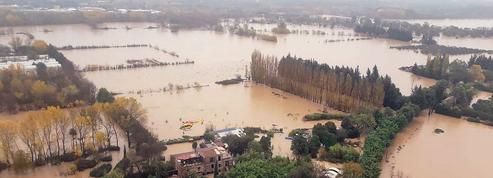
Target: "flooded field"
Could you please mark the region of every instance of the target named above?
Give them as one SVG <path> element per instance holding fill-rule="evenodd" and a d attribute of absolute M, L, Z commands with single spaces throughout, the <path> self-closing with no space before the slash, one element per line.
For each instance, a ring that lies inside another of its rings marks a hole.
<path fill-rule="evenodd" d="M 404 94 L 410 94 L 414 85 L 432 86 L 436 81 L 400 71 L 398 67 L 425 63 L 427 56 L 409 51 L 390 50 L 389 46 L 409 44 L 392 40 L 376 39 L 327 43 L 330 39 L 346 39 L 355 37 L 352 30 L 311 27 L 310 28 L 326 31 L 327 35 L 312 35 L 298 34 L 280 35 L 276 43 L 223 33 L 200 30 L 181 31 L 173 34 L 166 29 L 144 29 L 150 24 L 144 23 L 106 24 L 117 29 L 103 30 L 94 30 L 84 25 L 67 25 L 24 27 L 15 27 L 14 31 L 32 33 L 37 39 L 41 39 L 56 46 L 76 45 L 105 45 L 148 44 L 180 54 L 179 58 L 148 48 L 127 48 L 78 50 L 62 51 L 69 60 L 82 67 L 89 64 L 108 65 L 121 64 L 130 59 L 153 58 L 163 62 L 171 62 L 187 59 L 194 60 L 195 64 L 175 66 L 166 66 L 123 70 L 87 72 L 83 74 L 99 88 L 104 87 L 123 96 L 134 97 L 147 109 L 147 126 L 163 140 L 177 138 L 187 135 L 202 135 L 207 125 L 212 125 L 217 128 L 253 126 L 268 129 L 275 127 L 284 129 L 285 133 L 276 135 L 272 141 L 275 155 L 290 156 L 290 142 L 284 138 L 291 129 L 303 127 L 309 128 L 318 122 L 305 122 L 301 120 L 305 114 L 322 111 L 323 107 L 299 97 L 266 87 L 248 82 L 236 85 L 224 86 L 213 84 L 217 81 L 232 78 L 238 75 L 244 75 L 249 64 L 251 52 L 257 49 L 266 54 L 280 57 L 289 54 L 308 59 L 316 59 L 321 63 L 358 67 L 363 73 L 374 65 L 378 66 L 380 74 L 389 75 Z M 165 153 L 167 159 L 171 154 L 193 150 L 190 143 L 170 145 Z M 182 121 L 194 121 L 204 119 L 204 124 L 195 125 L 190 131 L 185 132 L 179 129 Z M 456 127 L 446 128 L 446 134 L 455 130 L 474 130 L 483 126 L 467 124 L 460 124 Z M 54 176 L 59 167 L 41 167 L 39 175 Z M 163 88 L 187 87 L 199 83 L 202 87 L 162 92 Z M 461 46 L 469 44 L 477 45 L 476 41 L 463 41 L 450 39 L 449 43 Z M 493 49 L 493 45 L 478 39 L 485 48 Z M 0 43 L 7 44 L 9 37 L 0 35 Z M 256 25 L 257 29 L 269 29 L 273 26 Z M 21 175 L 18 177 L 39 177 L 37 172 L 35 175 Z M 124 26 L 131 26 L 132 30 L 126 30 Z M 11 174 L 3 172 L 0 177 Z M 44 33 L 44 28 L 52 32 Z M 442 159 L 450 161 L 452 157 Z M 437 124 L 442 119 L 436 119 Z M 448 145 L 452 148 L 463 149 Z M 468 56 L 461 56 L 462 60 Z M 426 139 L 419 137 L 415 139 Z M 77 176 L 88 174 L 84 173 Z"/>
<path fill-rule="evenodd" d="M 490 161 L 493 157 L 490 153 L 493 148 L 493 143 L 490 138 L 493 134 L 493 127 L 475 123 L 468 122 L 464 120 L 436 114 L 429 116 L 425 114 L 417 118 L 406 128 L 398 134 L 385 157 L 382 163 L 382 178 L 390 178 L 391 176 L 404 175 L 401 177 L 419 177 L 452 178 L 470 177 L 481 178 L 490 178 L 492 174 L 489 165 Z M 439 134 L 433 133 L 436 128 L 444 129 L 444 133 Z"/>
<path fill-rule="evenodd" d="M 379 67 L 380 73 L 390 75 L 404 94 L 409 94 L 413 85 L 420 84 L 416 77 L 399 70 L 398 67 L 405 65 L 411 65 L 416 62 L 424 63 L 427 56 L 408 51 L 389 50 L 390 46 L 408 44 L 392 40 L 378 39 L 329 43 L 325 41 L 333 39 L 343 39 L 354 38 L 352 30 L 344 29 L 333 29 L 313 27 L 307 29 L 313 30 L 317 29 L 325 31 L 327 35 L 314 35 L 294 34 L 278 36 L 278 43 L 263 41 L 246 37 L 241 37 L 229 34 L 197 30 L 172 33 L 164 29 L 145 29 L 149 24 L 108 24 L 107 26 L 118 28 L 110 30 L 94 30 L 84 25 L 70 25 L 23 27 L 15 28 L 15 31 L 31 32 L 37 39 L 42 39 L 56 46 L 76 45 L 110 45 L 133 44 L 150 44 L 171 51 L 175 51 L 183 59 L 187 58 L 196 62 L 193 67 L 188 66 L 177 69 L 166 68 L 155 72 L 161 80 L 149 80 L 161 86 L 176 81 L 183 83 L 204 82 L 208 83 L 233 77 L 237 74 L 244 74 L 245 65 L 249 63 L 252 51 L 259 48 L 263 53 L 280 57 L 289 54 L 295 55 L 304 58 L 312 58 L 331 65 L 343 65 L 360 68 L 363 72 L 375 65 Z M 64 51 L 68 58 L 81 66 L 89 64 L 109 64 L 122 63 L 126 60 L 133 57 L 148 58 L 152 57 L 170 61 L 175 61 L 167 55 L 157 53 L 151 49 L 122 48 L 124 49 L 108 49 Z M 273 25 L 253 25 L 260 30 L 270 29 Z M 131 87 L 141 89 L 149 86 L 131 84 Z M 6 45 L 9 38 L 4 36 L 0 41 Z M 110 89 L 122 90 L 128 86 L 118 86 Z M 108 83 L 97 83 L 99 86 L 108 87 Z M 129 30 L 123 28 L 128 25 L 136 28 Z M 42 29 L 48 29 L 54 32 L 44 33 Z M 120 72 L 115 75 L 126 75 L 125 72 Z M 86 75 L 91 78 L 92 73 Z M 339 33 L 346 35 L 342 37 Z M 302 28 L 294 27 L 290 29 Z M 129 81 L 133 81 L 130 77 Z"/>

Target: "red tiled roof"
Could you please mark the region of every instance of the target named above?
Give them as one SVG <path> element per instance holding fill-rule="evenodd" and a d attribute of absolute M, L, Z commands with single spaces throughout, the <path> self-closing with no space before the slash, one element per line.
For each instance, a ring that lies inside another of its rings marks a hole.
<path fill-rule="evenodd" d="M 217 156 L 219 154 L 217 154 L 215 149 L 217 148 L 213 147 L 212 148 L 208 148 L 203 150 L 198 151 L 199 154 L 203 157 L 208 158 Z"/>

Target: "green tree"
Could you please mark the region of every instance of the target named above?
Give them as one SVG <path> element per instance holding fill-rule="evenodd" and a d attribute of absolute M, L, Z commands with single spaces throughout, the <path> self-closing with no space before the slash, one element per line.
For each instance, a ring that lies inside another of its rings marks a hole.
<path fill-rule="evenodd" d="M 457 105 L 465 107 L 469 106 L 472 99 L 476 92 L 476 90 L 472 87 L 468 85 L 464 84 L 458 84 L 453 87 L 450 95 L 454 97 Z"/>
<path fill-rule="evenodd" d="M 307 139 L 300 135 L 296 135 L 293 140 L 291 145 L 291 149 L 295 155 L 300 156 L 304 156 L 309 154 L 310 148 L 309 150 L 309 145 Z"/>
<path fill-rule="evenodd" d="M 259 142 L 261 146 L 266 158 L 270 158 L 272 156 L 272 152 L 271 137 L 267 136 L 262 136 Z"/>
<path fill-rule="evenodd" d="M 105 88 L 100 88 L 97 94 L 96 98 L 97 102 L 104 103 L 112 103 L 115 99 L 112 93 L 110 92 Z"/>
<path fill-rule="evenodd" d="M 248 151 L 253 152 L 251 151 L 255 152 L 262 153 L 263 151 L 262 145 L 257 141 L 255 140 L 253 140 L 249 142 L 248 145 Z"/>
<path fill-rule="evenodd" d="M 466 82 L 468 79 L 467 63 L 461 60 L 455 60 L 451 63 L 449 68 L 450 68 L 448 76 L 449 76 L 449 80 L 455 83 L 462 81 Z"/>
<path fill-rule="evenodd" d="M 376 123 L 375 119 L 372 115 L 366 114 L 359 114 L 351 117 L 352 123 L 354 123 L 357 129 L 359 129 L 362 133 L 366 133 L 369 131 L 370 131 L 376 127 Z"/>
<path fill-rule="evenodd" d="M 228 144 L 228 149 L 234 156 L 244 154 L 248 149 L 249 143 L 254 139 L 253 137 L 245 136 L 239 137 L 236 135 L 228 135 L 222 138 L 223 142 Z"/>
<path fill-rule="evenodd" d="M 326 147 L 329 147 L 335 144 L 337 141 L 336 135 L 333 133 L 336 133 L 337 129 L 334 123 L 330 121 L 326 123 L 325 124 L 325 125 L 320 124 L 320 123 L 315 125 L 312 130 L 312 135 L 315 136 L 315 135 L 319 138 L 321 143 Z"/>
<path fill-rule="evenodd" d="M 111 172 L 110 172 L 107 174 L 102 177 L 104 178 L 124 178 L 125 176 L 125 175 L 124 171 L 118 168 L 113 169 Z"/>
<path fill-rule="evenodd" d="M 310 155 L 312 158 L 316 158 L 318 153 L 321 146 L 320 140 L 318 136 L 317 135 L 313 135 L 310 140 L 309 145 L 309 149 Z"/>
<path fill-rule="evenodd" d="M 215 140 L 215 132 L 213 130 L 207 129 L 206 130 L 204 133 L 203 137 L 206 142 L 211 142 Z"/>
<path fill-rule="evenodd" d="M 301 160 L 295 160 L 295 167 L 289 172 L 287 177 L 292 178 L 317 178 L 317 172 L 314 167 L 310 160 L 307 161 L 299 159 Z"/>

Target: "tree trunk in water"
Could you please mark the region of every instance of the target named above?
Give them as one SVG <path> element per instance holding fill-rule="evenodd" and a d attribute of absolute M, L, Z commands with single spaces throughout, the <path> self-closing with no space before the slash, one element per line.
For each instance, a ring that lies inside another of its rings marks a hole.
<path fill-rule="evenodd" d="M 63 154 L 66 154 L 65 141 L 65 136 L 66 135 L 62 134 L 62 144 Z"/>
<path fill-rule="evenodd" d="M 34 164 L 35 159 L 34 161 L 35 157 L 34 159 L 35 156 L 32 148 L 29 148 L 31 155 L 31 160 Z"/>
<path fill-rule="evenodd" d="M 112 127 L 116 138 L 116 144 L 119 148 L 119 141 L 117 132 L 115 126 L 114 128 L 114 124 Z"/>
<path fill-rule="evenodd" d="M 94 146 L 94 148 L 96 144 L 95 139 L 95 132 L 93 128 L 92 135 L 92 143 Z"/>
<path fill-rule="evenodd" d="M 130 148 L 131 147 L 130 143 L 131 144 L 130 138 L 130 134 L 129 131 L 125 131 L 127 138 L 128 147 Z"/>

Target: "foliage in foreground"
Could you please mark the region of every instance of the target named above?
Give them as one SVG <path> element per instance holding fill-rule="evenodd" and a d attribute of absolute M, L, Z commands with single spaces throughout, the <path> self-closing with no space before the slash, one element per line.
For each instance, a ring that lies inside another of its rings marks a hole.
<path fill-rule="evenodd" d="M 317 177 L 316 173 L 315 168 L 312 164 L 309 159 L 290 160 L 284 157 L 263 158 L 257 153 L 252 152 L 242 156 L 241 161 L 236 164 L 226 175 L 226 177 L 231 178 L 248 178 L 252 177 L 261 178 L 283 178 L 287 177 L 300 178 L 306 178 Z"/>
<path fill-rule="evenodd" d="M 417 106 L 409 103 L 405 105 L 394 114 L 390 115 L 386 115 L 385 113 L 375 114 L 380 116 L 377 120 L 378 125 L 376 129 L 369 134 L 367 138 L 363 149 L 363 153 L 360 159 L 360 163 L 364 170 L 364 177 L 369 178 L 378 178 L 381 172 L 380 165 L 382 159 L 386 148 L 390 145 L 395 135 L 403 128 L 416 116 L 420 113 L 421 109 Z"/>

